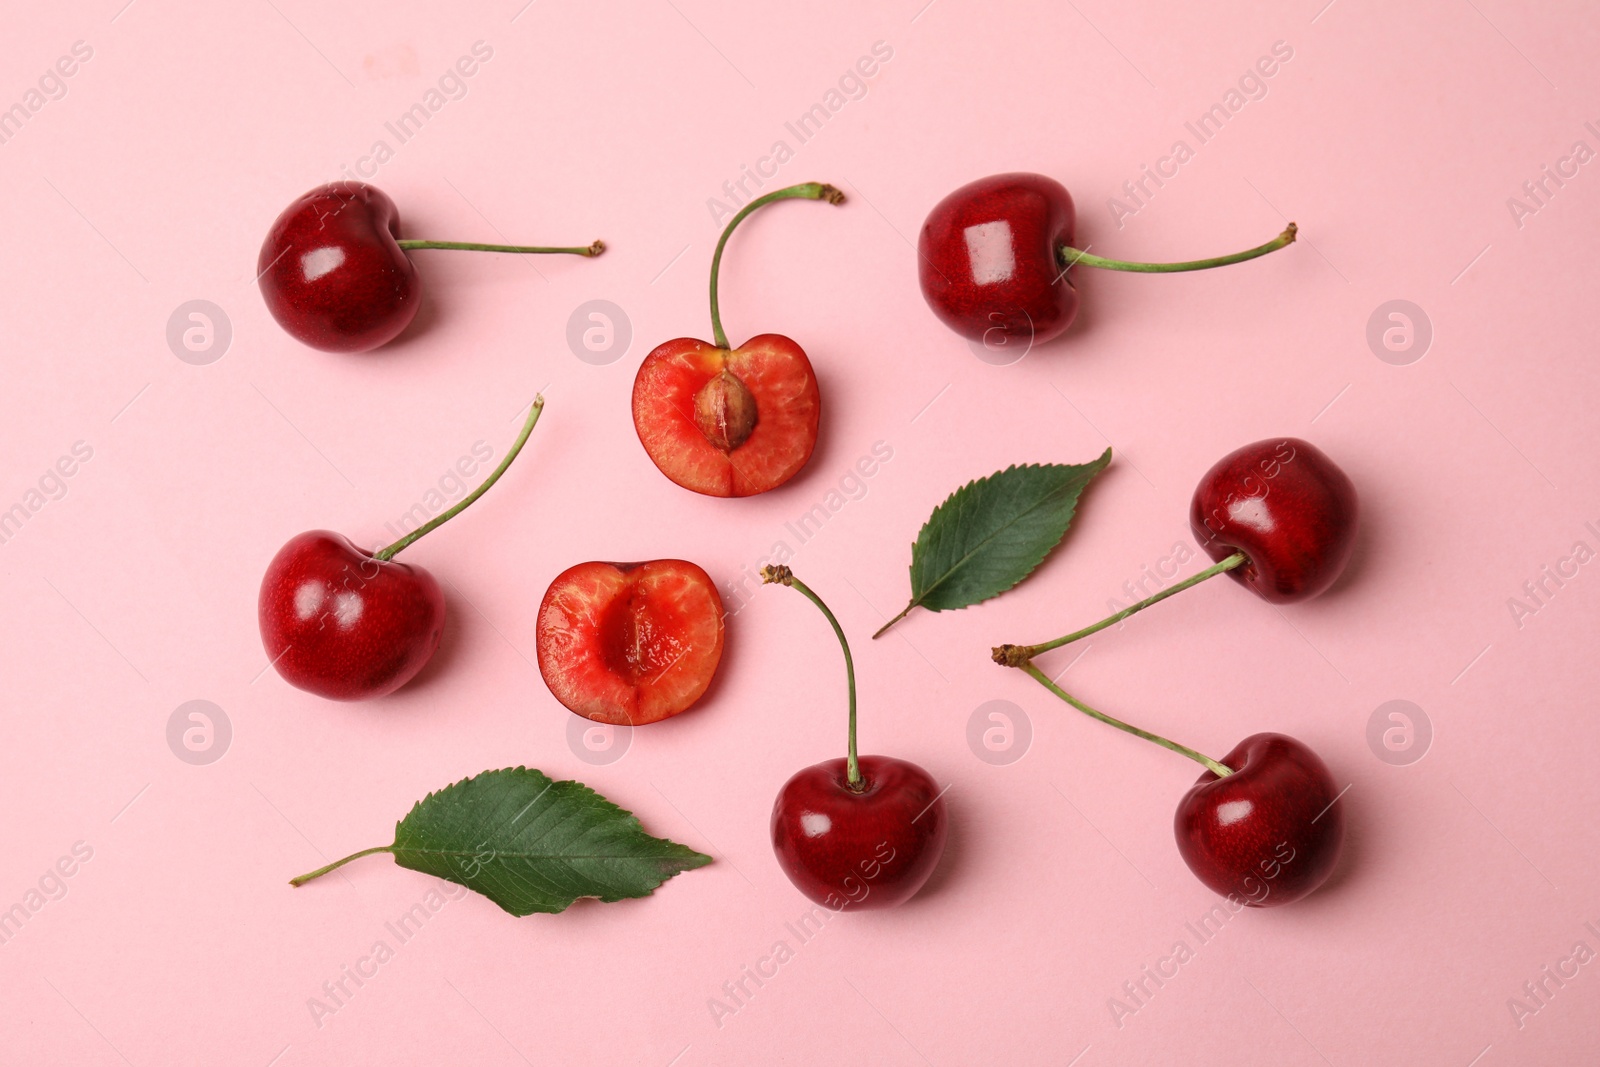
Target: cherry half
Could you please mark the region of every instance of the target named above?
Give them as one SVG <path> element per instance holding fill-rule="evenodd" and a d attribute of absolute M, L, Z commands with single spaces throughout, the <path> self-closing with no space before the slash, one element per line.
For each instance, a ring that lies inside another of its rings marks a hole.
<path fill-rule="evenodd" d="M 1077 313 L 1079 298 L 1068 272 L 1077 265 L 1145 273 L 1165 273 L 1201 270 L 1254 259 L 1294 242 L 1298 228 L 1292 222 L 1274 240 L 1242 252 L 1202 260 L 1168 263 L 1141 263 L 1102 258 L 1074 247 L 1075 209 L 1067 188 L 1047 176 L 1029 173 L 1006 173 L 979 179 L 951 192 L 932 209 L 921 230 L 918 246 L 919 276 L 923 294 L 932 311 L 955 332 L 989 347 L 1046 342 L 1067 330 Z"/>
<path fill-rule="evenodd" d="M 1343 810 L 1335 804 L 1342 796 L 1325 764 L 1305 744 L 1279 733 L 1258 733 L 1245 738 L 1220 762 L 1197 751 L 1104 714 L 1065 691 L 1029 659 L 1019 664 L 1007 663 L 996 648 L 996 661 L 1017 665 L 1052 693 L 1088 716 L 1183 755 L 1204 765 L 1207 769 L 1179 803 L 1174 822 L 1178 851 L 1195 876 L 1212 890 L 1243 906 L 1270 907 L 1297 901 L 1321 886 L 1336 866 L 1344 838 Z"/>
<path fill-rule="evenodd" d="M 814 370 L 801 347 L 785 335 L 761 334 L 732 349 L 720 321 L 718 282 L 722 253 L 735 227 L 754 210 L 780 199 L 806 199 L 841 204 L 845 196 L 831 185 L 805 182 L 753 199 L 728 222 L 715 249 L 710 272 L 710 308 L 714 343 L 682 337 L 659 345 L 642 361 L 632 392 L 632 412 L 638 438 L 657 469 L 680 486 L 709 496 L 740 497 L 762 493 L 784 484 L 805 466 L 815 447 L 822 408 Z"/>
<path fill-rule="evenodd" d="M 385 695 L 403 686 L 420 671 L 437 650 L 447 610 L 438 582 L 424 568 L 394 561 L 394 555 L 466 509 L 503 475 L 524 445 L 543 411 L 543 397 L 536 397 L 520 434 L 500 464 L 480 486 L 454 506 L 376 553 L 363 550 L 344 536 L 324 530 L 305 532 L 287 541 L 268 565 L 258 596 L 258 618 L 264 649 L 277 672 L 293 686 L 332 700 L 363 700 Z"/>
<path fill-rule="evenodd" d="M 1359 524 L 1359 505 L 1353 482 L 1330 457 L 1310 443 L 1294 438 L 1273 438 L 1247 445 L 1223 457 L 1202 478 L 1191 501 L 1190 526 L 1202 547 L 1217 563 L 1093 624 L 1053 640 L 1027 646 L 1004 644 L 994 649 L 995 662 L 1019 667 L 1038 655 L 1085 638 L 1212 577 L 1226 572 L 1269 603 L 1289 603 L 1312 598 L 1334 584 L 1351 557 Z"/>
<path fill-rule="evenodd" d="M 658 560 L 641 563 L 586 562 L 566 569 L 550 584 L 538 611 L 536 646 L 540 672 L 551 693 L 570 711 L 598 722 L 634 726 L 659 721 L 689 709 L 707 691 L 720 661 L 724 642 L 724 608 L 714 583 L 700 566 L 681 560 Z"/>
<path fill-rule="evenodd" d="M 855 678 L 850 650 L 839 622 L 821 599 L 784 566 L 766 566 L 762 572 L 764 582 L 788 585 L 813 602 L 829 621 L 844 652 L 849 694 L 848 756 L 801 769 L 784 784 L 776 797 L 771 818 L 771 836 L 778 863 L 793 884 L 808 898 L 835 911 L 845 908 L 882 908 L 900 904 L 920 890 L 936 866 L 944 848 L 948 823 L 942 792 L 927 772 L 913 763 L 884 756 L 857 756 Z"/>
<path fill-rule="evenodd" d="M 398 210 L 392 199 L 373 186 L 353 181 L 340 181 L 318 187 L 297 198 L 275 220 L 258 255 L 258 282 L 270 313 L 289 334 L 312 348 L 338 352 L 365 352 L 394 340 L 411 322 L 420 306 L 421 280 L 406 252 L 421 249 L 448 249 L 497 252 L 599 256 L 606 246 L 599 240 L 586 247 L 543 247 L 400 239 Z"/>

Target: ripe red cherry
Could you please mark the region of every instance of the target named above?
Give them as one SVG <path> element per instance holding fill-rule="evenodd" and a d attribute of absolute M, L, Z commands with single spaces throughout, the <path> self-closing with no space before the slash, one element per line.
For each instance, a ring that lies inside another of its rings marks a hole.
<path fill-rule="evenodd" d="M 1174 823 L 1179 852 L 1195 875 L 1210 888 L 1247 906 L 1275 906 L 1301 899 L 1325 882 L 1338 860 L 1344 833 L 1343 811 L 1334 806 L 1340 795 L 1324 763 L 1304 744 L 1278 733 L 1259 733 L 1246 738 L 1220 761 L 1189 747 L 1107 715 L 1064 690 L 1027 657 L 1024 646 L 1005 645 L 994 649 L 994 658 L 1003 665 L 1019 667 L 1055 695 L 1088 716 L 1191 759 L 1208 768 L 1179 804 Z"/>
<path fill-rule="evenodd" d="M 319 530 L 297 535 L 281 548 L 269 565 L 260 590 L 258 614 L 263 644 L 279 674 L 296 687 L 333 700 L 359 700 L 388 694 L 408 682 L 424 667 L 438 646 L 446 614 L 444 598 L 436 580 L 424 569 L 404 563 L 378 560 L 340 534 Z"/>
<path fill-rule="evenodd" d="M 941 791 L 928 773 L 916 764 L 884 756 L 858 757 L 856 738 L 856 691 L 852 657 L 840 624 L 822 600 L 785 567 L 767 566 L 762 571 L 764 582 L 789 585 L 812 601 L 829 621 L 844 652 L 849 698 L 847 757 L 808 766 L 789 778 L 776 797 L 770 823 L 774 851 L 785 874 L 804 895 L 829 909 L 889 907 L 902 903 L 919 891 L 939 862 L 947 835 L 947 816 Z"/>
<path fill-rule="evenodd" d="M 710 277 L 710 304 L 714 343 L 683 337 L 661 344 L 646 357 L 637 374 L 632 395 L 632 410 L 637 436 L 654 464 L 676 484 L 709 496 L 740 497 L 762 493 L 784 484 L 802 469 L 814 451 L 820 422 L 821 401 L 815 374 L 802 348 L 790 338 L 776 334 L 761 334 L 733 349 L 721 325 L 718 297 L 719 262 L 731 233 L 750 212 L 776 200 L 797 198 L 842 203 L 844 195 L 830 185 L 807 183 L 779 190 L 751 201 L 729 221 L 714 252 Z"/>
<path fill-rule="evenodd" d="M 406 250 L 432 248 L 486 251 L 598 255 L 605 248 L 601 241 L 585 248 L 553 248 L 399 239 L 399 213 L 392 199 L 371 185 L 342 180 L 313 189 L 292 202 L 273 223 L 258 255 L 258 282 L 270 313 L 288 333 L 311 347 L 336 352 L 365 352 L 396 338 L 414 318 L 420 304 L 421 282 Z"/>
<path fill-rule="evenodd" d="M 1270 603 L 1287 603 L 1311 598 L 1333 585 L 1349 561 L 1357 532 L 1359 508 L 1353 482 L 1325 453 L 1301 439 L 1281 438 L 1257 442 L 1227 455 L 1205 473 L 1192 498 L 1190 520 L 1193 533 L 1214 564 L 1095 623 L 1055 639 L 1031 645 L 1004 644 L 991 650 L 995 662 L 1023 668 L 1036 656 L 1090 636 L 1188 588 L 1227 572 Z"/>
<path fill-rule="evenodd" d="M 561 573 L 548 588 L 538 611 L 536 645 L 539 668 L 549 690 L 568 710 L 599 722 L 621 725 L 644 725 L 687 711 L 705 693 L 720 662 L 724 641 L 723 604 L 713 582 L 700 566 L 681 560 L 657 560 L 643 563 L 584 562 Z"/>
<path fill-rule="evenodd" d="M 1102 258 L 1074 248 L 1075 209 L 1070 194 L 1058 181 L 1034 173 L 1006 173 L 979 179 L 952 192 L 935 206 L 923 224 L 918 245 L 919 276 L 923 295 L 933 311 L 951 330 L 991 348 L 1045 342 L 1065 332 L 1076 315 L 1079 299 L 1068 272 L 1071 267 L 1086 266 L 1144 273 L 1162 273 L 1199 270 L 1256 258 L 1294 241 L 1297 227 L 1292 223 L 1275 240 L 1243 252 L 1201 260 L 1171 263 L 1140 263 Z"/>
<path fill-rule="evenodd" d="M 1058 181 L 1039 174 L 1008 173 L 973 181 L 948 195 L 933 208 L 922 227 L 918 247 L 919 276 L 924 297 L 935 314 L 950 328 L 970 339 L 992 344 L 1050 340 L 1065 331 L 1076 315 L 1080 298 L 1057 258 L 1057 248 L 1074 242 L 1075 208 L 1070 194 Z"/>
<path fill-rule="evenodd" d="M 1202 478 L 1192 498 L 1190 526 L 1205 553 L 1219 562 L 1241 551 L 1247 559 L 1228 573 L 1268 602 L 1285 603 L 1312 598 L 1332 585 L 1349 561 L 1357 532 L 1359 508 L 1354 484 L 1326 453 L 1301 439 L 1287 438 L 1255 442 L 1224 456 Z"/>
<path fill-rule="evenodd" d="M 847 759 L 839 758 L 807 767 L 793 775 L 779 791 L 771 816 L 771 837 L 779 864 L 794 885 L 810 899 L 832 909 L 893 907 L 910 898 L 925 884 L 942 854 L 948 825 L 938 786 L 923 768 L 903 760 L 871 755 L 858 758 L 861 789 L 849 785 Z"/>
<path fill-rule="evenodd" d="M 1328 878 L 1338 861 L 1344 834 L 1344 819 L 1337 786 L 1324 762 L 1303 743 L 1281 734 L 1259 733 L 1243 739 L 1221 762 L 1235 772 L 1222 778 L 1207 769 L 1179 803 L 1174 828 L 1180 855 L 1198 879 L 1214 891 L 1249 906 L 1266 907 L 1289 903 L 1310 894 Z"/>
<path fill-rule="evenodd" d="M 323 530 L 301 533 L 285 544 L 269 564 L 258 595 L 258 623 L 268 660 L 289 684 L 331 700 L 358 700 L 387 695 L 412 680 L 438 648 L 447 610 L 438 582 L 424 568 L 392 561 L 397 553 L 466 509 L 503 475 L 522 448 L 538 420 L 544 401 L 536 396 L 520 434 L 499 465 L 480 486 L 455 505 L 380 551 L 367 552 L 342 535 Z"/>

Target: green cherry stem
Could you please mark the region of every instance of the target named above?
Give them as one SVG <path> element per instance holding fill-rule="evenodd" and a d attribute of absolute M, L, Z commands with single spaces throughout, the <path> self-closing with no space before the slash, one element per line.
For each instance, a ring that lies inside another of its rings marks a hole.
<path fill-rule="evenodd" d="M 289 884 L 298 887 L 310 881 L 328 873 L 354 860 L 378 853 L 391 852 L 395 846 L 390 845 L 370 848 L 357 852 L 315 870 L 291 879 Z"/>
<path fill-rule="evenodd" d="M 858 793 L 864 786 L 859 767 L 857 748 L 857 707 L 856 684 L 851 652 L 840 623 L 824 602 L 785 566 L 767 565 L 761 572 L 764 584 L 780 584 L 792 587 L 814 603 L 821 611 L 831 625 L 843 651 L 847 675 L 849 708 L 848 729 L 847 778 L 850 787 Z"/>
<path fill-rule="evenodd" d="M 1021 666 L 1023 670 L 1061 699 L 1090 717 L 1183 755 L 1205 766 L 1221 779 L 1233 773 L 1231 768 L 1193 749 L 1161 736 L 1125 723 L 1093 708 L 1070 694 L 1060 687 L 1030 661 Z"/>
<path fill-rule="evenodd" d="M 500 464 L 485 480 L 480 486 L 454 506 L 407 534 L 399 540 L 375 553 L 374 558 L 380 562 L 387 561 L 414 542 L 458 515 L 486 492 L 506 471 L 522 449 L 538 421 L 544 406 L 544 398 L 538 394 L 532 403 L 529 415 L 516 439 Z"/>
<path fill-rule="evenodd" d="M 1292 222 L 1273 240 L 1246 251 L 1201 260 L 1167 263 L 1154 263 L 1134 262 L 1103 258 L 1064 244 L 1057 249 L 1058 262 L 1065 269 L 1080 265 L 1130 272 L 1161 273 L 1196 271 L 1242 262 L 1271 253 L 1294 242 L 1297 234 L 1297 225 Z"/>
<path fill-rule="evenodd" d="M 1111 615 L 1094 624 L 1052 640 L 1028 646 L 1003 644 L 992 649 L 992 658 L 1001 665 L 1022 667 L 1035 656 L 1077 641 L 1118 623 L 1150 606 L 1219 574 L 1227 572 L 1247 563 L 1248 559 L 1243 552 L 1236 552 L 1219 562 L 1174 585 Z"/>
<path fill-rule="evenodd" d="M 832 185 L 811 182 L 792 186 L 766 194 L 753 200 L 742 208 L 729 222 L 722 233 L 714 253 L 710 273 L 710 310 L 713 332 L 713 341 L 718 348 L 727 349 L 731 347 L 721 324 L 718 294 L 720 263 L 726 243 L 734 230 L 746 216 L 766 204 L 783 199 L 796 199 L 825 200 L 835 206 L 844 202 L 844 194 Z"/>
<path fill-rule="evenodd" d="M 405 250 L 460 250 L 528 254 L 570 254 L 594 258 L 605 252 L 606 246 L 603 241 L 597 240 L 587 247 L 574 247 L 519 246 L 470 242 L 440 241 L 413 239 L 397 241 L 398 246 Z"/>

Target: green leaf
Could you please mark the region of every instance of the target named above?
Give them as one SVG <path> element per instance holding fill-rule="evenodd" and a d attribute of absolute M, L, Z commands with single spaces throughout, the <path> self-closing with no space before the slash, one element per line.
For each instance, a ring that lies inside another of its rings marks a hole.
<path fill-rule="evenodd" d="M 959 488 L 934 510 L 913 544 L 910 571 L 912 598 L 906 608 L 873 636 L 880 635 L 917 606 L 939 611 L 968 607 L 1008 591 L 1026 578 L 1064 537 L 1072 521 L 1079 496 L 1088 482 L 1111 462 L 1109 447 L 1096 461 L 1081 465 L 1037 464 L 1010 467 Z"/>
<path fill-rule="evenodd" d="M 675 874 L 711 863 L 711 858 L 680 844 L 645 833 L 637 818 L 578 781 L 556 781 L 535 769 L 520 767 L 483 772 L 425 796 L 396 827 L 394 844 L 358 853 L 292 881 L 296 886 L 358 857 L 378 851 L 390 851 L 398 865 L 453 881 L 486 896 L 513 915 L 561 912 L 579 898 L 594 897 L 606 902 L 646 896 Z"/>

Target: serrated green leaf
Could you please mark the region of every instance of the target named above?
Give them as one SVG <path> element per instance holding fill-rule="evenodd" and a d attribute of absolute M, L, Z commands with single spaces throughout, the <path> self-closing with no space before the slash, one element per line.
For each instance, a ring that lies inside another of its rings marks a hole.
<path fill-rule="evenodd" d="M 1029 575 L 1064 537 L 1072 521 L 1079 496 L 1088 482 L 1111 462 L 1109 447 L 1095 462 L 1077 465 L 1045 464 L 1014 466 L 962 486 L 936 508 L 912 545 L 911 602 L 889 625 L 919 606 L 935 611 L 963 608 L 992 598 L 1014 587 Z"/>
<path fill-rule="evenodd" d="M 593 897 L 605 902 L 646 896 L 673 875 L 711 863 L 711 858 L 680 844 L 645 833 L 636 817 L 580 782 L 553 780 L 538 770 L 520 767 L 490 771 L 459 781 L 425 797 L 396 826 L 394 845 L 370 851 L 390 851 L 399 865 L 455 882 L 482 894 L 513 915 L 561 912 L 579 898 Z M 329 869 L 335 865 L 295 880 L 295 885 Z"/>

